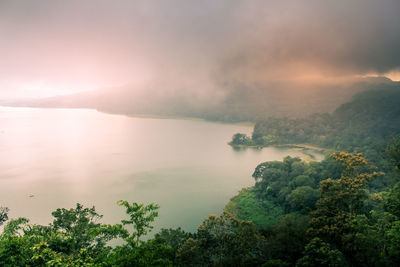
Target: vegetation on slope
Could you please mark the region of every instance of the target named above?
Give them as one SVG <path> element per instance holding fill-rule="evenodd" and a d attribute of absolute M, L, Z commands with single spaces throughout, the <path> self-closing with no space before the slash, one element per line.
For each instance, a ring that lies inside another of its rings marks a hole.
<path fill-rule="evenodd" d="M 300 119 L 278 118 L 271 118 L 260 121 L 255 124 L 254 130 L 251 138 L 240 134 L 233 135 L 232 145 L 250 145 L 265 146 L 279 144 L 309 144 L 336 150 L 340 150 L 357 153 L 361 152 L 371 161 L 378 165 L 382 166 L 385 162 L 382 158 L 382 151 L 394 135 L 400 133 L 400 88 L 390 88 L 363 92 L 354 96 L 352 101 L 342 105 L 331 114 L 314 114 L 308 117 Z"/>

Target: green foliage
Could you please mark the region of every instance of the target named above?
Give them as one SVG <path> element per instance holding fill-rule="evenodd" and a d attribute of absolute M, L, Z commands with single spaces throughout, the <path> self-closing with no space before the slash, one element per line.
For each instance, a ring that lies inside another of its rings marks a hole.
<path fill-rule="evenodd" d="M 132 225 L 134 230 L 131 235 L 125 239 L 129 244 L 134 245 L 138 245 L 141 237 L 151 231 L 151 229 L 154 227 L 149 224 L 158 216 L 158 212 L 159 206 L 156 204 L 152 203 L 148 205 L 141 204 L 135 203 L 130 204 L 129 202 L 120 200 L 117 204 L 126 208 L 126 214 L 130 216 L 130 220 L 123 220 L 121 221 L 123 225 Z"/>
<path fill-rule="evenodd" d="M 275 226 L 276 224 L 283 215 L 283 211 L 281 207 L 274 205 L 271 201 L 264 199 L 259 199 L 253 189 L 242 189 L 238 195 L 232 198 L 225 208 L 225 211 L 234 215 L 242 220 L 251 221 L 258 227 L 261 229 L 269 229 Z"/>
<path fill-rule="evenodd" d="M 305 233 L 309 225 L 310 218 L 306 215 L 292 214 L 286 214 L 276 225 L 273 230 L 267 234 L 267 245 L 268 257 L 272 260 L 280 259 L 285 263 L 289 263 L 289 266 L 293 266 L 297 260 L 297 259 L 301 257 L 303 252 L 304 248 L 308 241 L 307 237 Z"/>
<path fill-rule="evenodd" d="M 90 208 L 85 208 L 80 204 L 76 204 L 76 209 L 58 209 L 52 213 L 53 217 L 55 218 L 51 226 L 53 233 L 49 237 L 49 244 L 54 250 L 69 254 L 75 254 L 84 249 L 90 252 L 102 250 L 108 241 L 109 241 L 120 236 L 128 236 L 127 232 L 123 229 L 121 225 L 114 225 L 114 226 L 97 223 L 103 217 L 97 213 L 94 207 Z"/>
<path fill-rule="evenodd" d="M 350 152 L 362 152 L 368 160 L 381 167 L 385 167 L 386 162 L 383 157 L 383 153 L 385 146 L 392 137 L 392 136 L 400 133 L 400 91 L 398 87 L 392 87 L 379 90 L 365 91 L 354 96 L 352 101 L 338 107 L 333 114 L 314 114 L 304 118 L 295 119 L 283 118 L 270 118 L 257 122 L 254 128 L 252 138 L 253 142 L 259 145 L 288 144 L 311 144 L 336 150 L 342 150 Z M 400 142 L 398 137 L 387 150 L 398 167 L 400 167 L 400 154 L 399 152 Z"/>
<path fill-rule="evenodd" d="M 387 231 L 388 245 L 388 253 L 391 258 L 392 258 L 393 262 L 400 262 L 400 221 L 394 221 L 392 228 Z"/>
<path fill-rule="evenodd" d="M 356 257 L 357 254 L 365 254 L 364 247 L 360 247 L 362 237 L 364 230 L 357 226 L 357 221 L 364 216 L 368 215 L 365 205 L 365 200 L 369 197 L 364 189 L 365 184 L 374 176 L 379 174 L 375 172 L 370 173 L 362 172 L 368 164 L 366 160 L 359 154 L 351 154 L 343 152 L 336 152 L 330 156 L 342 165 L 342 175 L 338 180 L 328 179 L 321 182 L 320 187 L 321 197 L 317 203 L 317 209 L 312 212 L 312 219 L 308 232 L 311 236 L 320 238 L 324 241 L 337 247 L 344 254 L 351 264 L 360 264 L 365 260 L 361 257 Z"/>
<path fill-rule="evenodd" d="M 254 187 L 254 191 L 256 195 L 256 200 L 260 203 L 265 202 L 274 204 L 273 206 L 279 207 L 287 213 L 292 212 L 307 212 L 314 208 L 316 202 L 319 197 L 318 186 L 320 180 L 325 179 L 329 176 L 337 178 L 341 168 L 339 164 L 333 162 L 329 159 L 319 162 L 313 162 L 307 163 L 303 162 L 298 158 L 286 157 L 282 162 L 276 161 L 260 163 L 255 169 L 253 176 L 256 182 Z"/>
<path fill-rule="evenodd" d="M 398 170 L 400 170 L 400 136 L 397 136 L 393 138 L 392 142 L 386 149 L 386 151 L 388 155 L 390 160 L 394 163 Z"/>
<path fill-rule="evenodd" d="M 265 239 L 260 234 L 254 225 L 249 222 L 242 221 L 235 218 L 227 213 L 218 217 L 214 215 L 210 215 L 199 227 L 195 237 L 187 239 L 181 248 L 177 252 L 178 263 L 182 266 L 254 266 L 260 264 L 265 261 L 264 254 Z"/>
<path fill-rule="evenodd" d="M 35 244 L 33 248 L 33 255 L 31 259 L 33 265 L 36 266 L 88 266 L 86 267 L 98 265 L 94 260 L 86 250 L 87 249 L 81 249 L 75 258 L 71 255 L 67 255 L 53 251 L 46 242 L 40 242 L 39 244 Z"/>
<path fill-rule="evenodd" d="M 0 243 L 0 266 L 26 266 L 30 265 L 32 256 L 33 256 L 33 252 L 31 248 L 32 244 L 29 239 L 22 236 L 16 236 L 4 237 L 2 236 Z"/>
<path fill-rule="evenodd" d="M 398 218 L 400 219 L 400 183 L 397 183 L 393 188 L 389 189 L 389 192 L 385 195 L 384 200 L 384 207 L 386 211 L 394 215 Z"/>
<path fill-rule="evenodd" d="M 313 209 L 316 202 L 319 198 L 319 194 L 318 190 L 311 188 L 313 187 L 307 186 L 299 186 L 290 193 L 286 198 L 287 203 L 288 203 L 292 210 L 309 210 Z"/>
<path fill-rule="evenodd" d="M 19 236 L 23 234 L 29 227 L 28 222 L 29 224 L 29 220 L 25 218 L 16 218 L 18 219 L 13 219 L 8 222 L 5 226 L 2 233 L 1 238 L 5 238 L 15 236 Z"/>
<path fill-rule="evenodd" d="M 150 240 L 146 242 L 141 242 L 140 245 L 134 247 L 130 245 L 119 246 L 112 250 L 110 254 L 106 260 L 103 264 L 105 266 L 127 266 L 125 267 L 134 266 L 173 266 L 173 261 L 175 257 L 173 248 L 170 247 L 164 244 L 159 243 L 153 240 Z"/>
<path fill-rule="evenodd" d="M 314 187 L 315 185 L 315 180 L 309 176 L 307 175 L 302 174 L 294 178 L 292 182 L 293 184 L 293 186 L 298 187 L 303 186 Z"/>
<path fill-rule="evenodd" d="M 6 207 L 0 207 L 0 226 L 6 221 L 8 220 L 8 212 L 10 210 Z"/>
<path fill-rule="evenodd" d="M 356 266 L 390 266 L 399 261 L 396 252 L 398 248 L 398 228 L 400 200 L 400 184 L 384 192 L 370 194 L 367 189 L 369 181 L 378 180 L 371 178 L 382 177 L 383 173 L 379 172 L 358 153 L 337 152 L 321 162 L 304 163 L 299 159 L 288 157 L 281 162 L 275 161 L 262 163 L 257 166 L 253 174 L 255 181 L 255 187 L 243 190 L 229 202 L 225 209 L 239 218 L 253 221 L 266 237 L 266 258 L 265 266 L 294 266 L 297 261 L 298 266 L 343 266 L 347 265 Z M 263 228 L 263 223 L 273 221 L 267 216 L 275 214 L 261 208 L 264 202 L 272 203 L 275 208 L 280 207 L 282 212 L 279 220 L 274 227 Z M 396 176 L 397 172 L 390 174 Z"/>
<path fill-rule="evenodd" d="M 155 242 L 166 245 L 170 247 L 176 252 L 183 244 L 188 238 L 192 237 L 192 234 L 183 231 L 180 227 L 176 229 L 161 229 L 160 232 L 156 233 L 154 239 Z"/>
<path fill-rule="evenodd" d="M 168 242 L 162 242 L 158 239 L 145 242 L 139 242 L 139 238 L 148 232 L 151 228 L 150 224 L 157 215 L 158 206 L 154 204 L 146 206 L 136 203 L 130 204 L 125 201 L 119 201 L 120 205 L 126 207 L 131 220 L 122 220 L 123 225 L 132 224 L 135 231 L 130 235 L 121 224 L 109 225 L 98 222 L 103 217 L 97 213 L 94 208 L 85 208 L 78 203 L 74 209 L 58 209 L 52 213 L 54 220 L 49 226 L 31 225 L 27 219 L 21 218 L 10 220 L 5 226 L 0 236 L 0 266 L 133 266 L 172 266 L 176 249 L 172 247 L 167 243 L 174 243 L 178 245 L 185 242 L 181 239 L 177 240 L 179 235 L 171 236 Z M 123 238 L 128 243 L 114 248 L 107 245 L 109 241 L 118 238 Z"/>
<path fill-rule="evenodd" d="M 387 247 L 388 243 L 387 236 L 387 230 L 390 228 L 394 221 L 392 215 L 385 213 L 379 213 L 375 211 L 371 211 L 369 214 L 357 215 L 352 221 L 352 232 L 342 238 L 344 243 L 343 253 L 350 251 L 352 255 L 348 258 L 351 263 L 363 266 L 371 265 L 372 266 L 390 266 L 394 264 L 388 256 L 387 258 Z"/>
<path fill-rule="evenodd" d="M 260 266 L 265 267 L 290 267 L 291 265 L 292 264 L 283 261 L 279 259 L 272 259 L 268 260 L 263 264 Z"/>
<path fill-rule="evenodd" d="M 328 244 L 322 241 L 320 238 L 316 237 L 316 238 L 312 239 L 309 244 L 305 247 L 304 256 L 297 262 L 296 266 L 299 267 L 303 266 L 308 267 L 318 267 L 323 266 L 336 267 L 343 266 L 342 261 L 342 253 L 338 250 L 333 248 Z"/>
<path fill-rule="evenodd" d="M 239 145 L 253 145 L 251 138 L 250 138 L 245 134 L 237 133 L 233 135 L 232 140 L 229 144 L 234 145 L 232 146 Z"/>

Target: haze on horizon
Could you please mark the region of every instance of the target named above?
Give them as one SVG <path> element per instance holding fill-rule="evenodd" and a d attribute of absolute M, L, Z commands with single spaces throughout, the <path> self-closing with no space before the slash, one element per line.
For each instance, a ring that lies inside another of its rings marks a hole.
<path fill-rule="evenodd" d="M 53 0 L 30 1 L 2 0 L 0 4 L 0 98 L 37 97 L 59 95 L 107 87 L 129 86 L 129 90 L 142 91 L 150 88 L 164 92 L 184 91 L 203 99 L 223 97 L 225 91 L 236 86 L 259 86 L 264 90 L 308 90 L 314 87 L 332 88 L 331 84 L 337 84 L 372 75 L 377 76 L 384 75 L 394 80 L 400 80 L 400 15 L 400 2 L 395 0 L 375 1 L 371 0 L 335 1 L 261 1 L 220 0 L 190 1 L 181 0 L 163 1 L 150 0 L 140 1 L 73 0 L 69 1 Z"/>

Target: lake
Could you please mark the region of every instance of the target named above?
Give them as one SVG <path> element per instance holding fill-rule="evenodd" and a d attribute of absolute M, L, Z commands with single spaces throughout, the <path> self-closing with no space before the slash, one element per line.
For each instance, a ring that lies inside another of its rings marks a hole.
<path fill-rule="evenodd" d="M 154 224 L 156 229 L 182 226 L 183 230 L 192 231 L 210 214 L 220 214 L 228 201 L 242 188 L 255 184 L 251 175 L 258 163 L 273 160 L 282 160 L 286 155 L 304 157 L 302 151 L 271 147 L 260 150 L 256 149 L 235 150 L 226 144 L 236 132 L 251 134 L 252 126 L 214 123 L 196 120 L 138 118 L 101 113 L 94 110 L 70 109 L 41 109 L 0 107 L 0 205 L 10 207 L 10 217 L 28 217 L 32 223 L 47 224 L 52 220 L 51 212 L 60 207 L 71 208 L 78 202 L 88 206 L 95 206 L 97 211 L 104 216 L 102 221 L 108 223 L 118 223 L 124 216 L 124 210 L 115 204 L 119 199 L 145 203 L 155 202 L 160 205 L 159 216 Z M 317 152 L 311 152 L 320 160 L 323 156 Z"/>

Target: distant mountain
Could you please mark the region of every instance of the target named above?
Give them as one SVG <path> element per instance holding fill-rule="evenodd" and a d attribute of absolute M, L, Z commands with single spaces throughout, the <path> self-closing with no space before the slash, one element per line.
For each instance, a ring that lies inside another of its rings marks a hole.
<path fill-rule="evenodd" d="M 130 86 L 115 87 L 69 95 L 38 99 L 29 99 L 14 101 L 2 102 L 3 105 L 16 106 L 43 107 L 83 108 L 91 108 L 106 112 L 130 115 L 138 115 L 143 114 L 152 115 L 175 116 L 197 117 L 211 120 L 231 122 L 246 121 L 259 121 L 272 116 L 277 117 L 289 117 L 294 118 L 305 117 L 314 113 L 332 112 L 339 105 L 351 99 L 354 94 L 364 91 L 374 89 L 398 87 L 398 83 L 384 77 L 376 77 L 374 78 L 363 78 L 344 83 L 316 84 L 300 85 L 287 88 L 279 84 L 271 85 L 267 88 L 263 85 L 234 83 L 221 85 L 219 91 L 202 95 L 192 90 L 173 90 L 166 88 L 153 87 L 137 89 Z"/>

